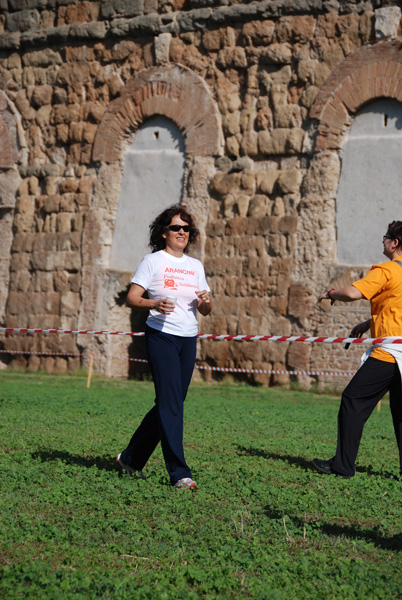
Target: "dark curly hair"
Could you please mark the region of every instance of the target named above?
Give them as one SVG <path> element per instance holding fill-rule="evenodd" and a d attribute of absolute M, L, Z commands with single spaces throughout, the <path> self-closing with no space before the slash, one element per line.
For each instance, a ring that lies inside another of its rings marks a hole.
<path fill-rule="evenodd" d="M 189 236 L 189 240 L 184 252 L 187 253 L 190 245 L 197 241 L 199 235 L 199 231 L 195 226 L 192 216 L 187 211 L 185 206 L 176 204 L 169 207 L 159 214 L 149 226 L 150 232 L 150 239 L 149 244 L 153 253 L 165 249 L 166 245 L 165 239 L 162 235 L 170 224 L 174 216 L 179 215 L 181 219 L 187 223 L 190 227 Z"/>
<path fill-rule="evenodd" d="M 396 239 L 398 242 L 398 246 L 402 246 L 402 221 L 392 221 L 388 226 L 387 233 L 386 235 L 390 237 L 392 239 Z"/>

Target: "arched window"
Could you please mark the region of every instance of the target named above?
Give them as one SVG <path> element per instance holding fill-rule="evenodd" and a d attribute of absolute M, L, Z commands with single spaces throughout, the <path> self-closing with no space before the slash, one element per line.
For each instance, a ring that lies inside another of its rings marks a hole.
<path fill-rule="evenodd" d="M 156 116 L 145 122 L 136 132 L 133 143 L 124 153 L 124 166 L 111 252 L 111 269 L 121 271 L 133 272 L 144 255 L 150 252 L 148 244 L 149 236 L 149 224 L 163 209 L 173 204 L 180 203 L 182 198 L 185 161 L 185 149 L 184 138 L 176 124 L 166 117 Z"/>
<path fill-rule="evenodd" d="M 337 198 L 337 255 L 339 263 L 350 265 L 371 265 L 385 260 L 382 254 L 382 237 L 390 221 L 402 219 L 402 103 L 389 99 L 380 99 L 369 103 L 357 113 L 342 149 L 342 165 Z"/>
<path fill-rule="evenodd" d="M 110 103 L 97 130 L 92 155 L 97 171 L 94 186 L 91 209 L 85 221 L 83 237 L 83 258 L 82 303 L 79 318 L 79 328 L 92 322 L 94 327 L 126 331 L 129 326 L 133 332 L 144 329 L 136 319 L 146 313 L 131 311 L 123 305 L 133 272 L 144 255 L 148 253 L 149 224 L 163 209 L 174 203 L 184 202 L 195 219 L 200 233 L 199 244 L 191 249 L 201 259 L 205 248 L 206 230 L 210 206 L 209 183 L 215 172 L 214 158 L 223 154 L 224 141 L 219 110 L 208 86 L 203 79 L 185 66 L 172 64 L 147 68 L 140 72 L 121 89 L 118 97 Z M 108 340 L 103 341 L 105 372 L 115 374 L 128 369 L 126 364 L 109 366 L 119 353 L 115 348 L 128 346 L 130 341 L 119 336 L 112 343 Z M 130 344 L 129 354 L 142 357 L 141 351 Z M 89 337 L 86 348 L 93 345 Z"/>

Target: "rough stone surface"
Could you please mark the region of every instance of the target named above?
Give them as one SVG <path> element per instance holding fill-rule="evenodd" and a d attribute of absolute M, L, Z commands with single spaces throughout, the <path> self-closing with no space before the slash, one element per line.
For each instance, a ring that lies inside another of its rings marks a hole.
<path fill-rule="evenodd" d="M 110 255 L 124 165 L 124 153 L 141 125 L 156 114 L 175 121 L 185 138 L 186 160 L 182 199 L 194 214 L 202 236 L 193 254 L 203 260 L 214 297 L 214 313 L 200 320 L 201 330 L 224 334 L 347 335 L 355 320 L 367 318 L 364 302 L 354 306 L 353 318 L 341 304 L 320 314 L 314 307 L 316 296 L 325 288 L 347 284 L 363 275 L 363 267 L 345 267 L 336 263 L 336 200 L 341 169 L 342 147 L 356 112 L 375 98 L 384 97 L 402 102 L 402 62 L 400 39 L 400 8 L 376 1 L 261 0 L 256 2 L 127 0 L 93 1 L 3 0 L 0 22 L 0 271 L 4 285 L 0 297 L 0 319 L 9 326 L 123 330 L 144 328 L 143 317 L 126 309 L 124 299 L 132 274 L 111 269 Z M 345 359 L 344 349 L 297 344 L 204 342 L 199 345 L 199 360 L 218 367 L 267 369 L 348 369 L 359 362 L 353 349 Z M 79 341 L 85 365 L 90 351 L 95 351 L 97 368 L 111 375 L 141 374 L 137 365 L 128 366 L 127 356 L 143 358 L 140 341 L 82 337 Z M 54 338 L 10 336 L 3 342 L 8 349 L 79 353 L 76 337 L 66 335 Z M 16 358 L 21 366 L 58 372 L 74 369 L 82 363 L 79 357 Z M 253 374 L 249 379 L 259 384 L 288 383 L 288 375 Z"/>
<path fill-rule="evenodd" d="M 400 27 L 401 17 L 401 8 L 398 6 L 388 6 L 386 7 L 377 9 L 375 12 L 375 32 L 377 40 L 396 36 Z"/>
<path fill-rule="evenodd" d="M 170 43 L 172 37 L 170 33 L 164 33 L 155 38 L 155 60 L 158 65 L 169 63 Z"/>

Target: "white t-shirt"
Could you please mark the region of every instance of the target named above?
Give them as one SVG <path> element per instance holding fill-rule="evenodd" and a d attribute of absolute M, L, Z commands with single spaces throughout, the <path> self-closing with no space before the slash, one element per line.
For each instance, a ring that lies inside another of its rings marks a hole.
<path fill-rule="evenodd" d="M 147 325 L 159 331 L 184 337 L 192 337 L 197 335 L 198 327 L 196 316 L 196 312 L 198 301 L 195 291 L 210 290 L 206 281 L 204 269 L 202 263 L 197 259 L 184 255 L 180 258 L 171 255 L 163 250 L 145 256 L 139 265 L 131 282 L 144 288 L 148 292 L 149 298 L 157 300 L 171 296 L 177 297 L 174 311 L 168 315 L 163 315 L 157 311 L 151 309 L 147 321 Z"/>

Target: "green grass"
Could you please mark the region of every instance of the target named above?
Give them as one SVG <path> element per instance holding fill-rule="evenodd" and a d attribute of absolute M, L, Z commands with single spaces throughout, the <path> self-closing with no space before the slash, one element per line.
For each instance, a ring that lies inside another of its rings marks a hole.
<path fill-rule="evenodd" d="M 0 376 L 1 564 L 0 597 L 8 599 L 142 599 L 250 599 L 254 600 L 402 598 L 402 483 L 391 477 L 398 472 L 398 459 L 387 402 L 368 421 L 361 446 L 357 477 L 347 480 L 322 476 L 310 467 L 312 457 L 329 458 L 335 447 L 338 398 L 302 392 L 233 385 L 192 384 L 186 403 L 185 418 L 186 456 L 200 489 L 195 492 L 174 489 L 169 485 L 159 448 L 146 467 L 147 481 L 124 478 L 115 465 L 115 455 L 125 446 L 135 427 L 154 400 L 150 382 L 95 380 L 87 391 L 85 379 L 2 372 Z"/>

